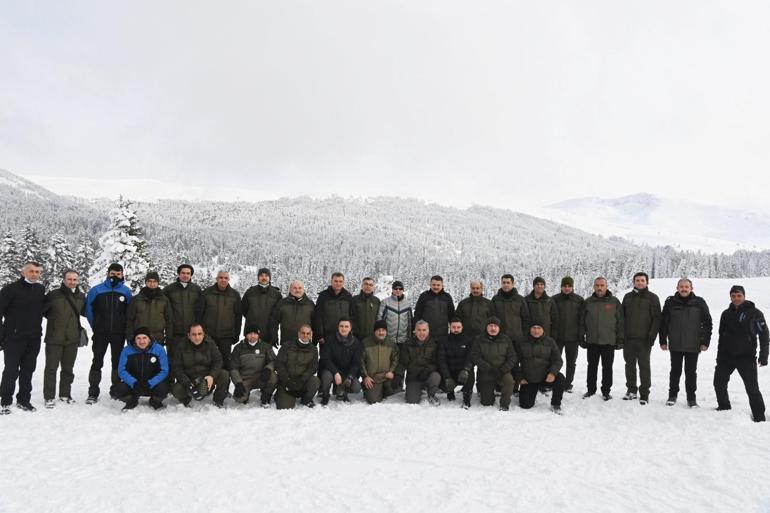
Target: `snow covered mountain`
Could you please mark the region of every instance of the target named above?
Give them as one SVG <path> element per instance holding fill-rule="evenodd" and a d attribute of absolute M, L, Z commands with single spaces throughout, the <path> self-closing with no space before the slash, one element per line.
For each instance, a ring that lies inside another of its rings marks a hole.
<path fill-rule="evenodd" d="M 717 252 L 730 253 L 740 249 L 759 250 L 770 248 L 770 215 L 731 208 L 705 205 L 686 199 L 668 199 L 644 193 L 619 198 L 607 199 L 593 197 L 573 199 L 553 204 L 531 213 L 550 220 L 576 227 L 589 232 L 605 236 L 620 236 L 635 242 L 655 246 L 668 245 L 680 249 L 699 250 L 711 253 Z"/>

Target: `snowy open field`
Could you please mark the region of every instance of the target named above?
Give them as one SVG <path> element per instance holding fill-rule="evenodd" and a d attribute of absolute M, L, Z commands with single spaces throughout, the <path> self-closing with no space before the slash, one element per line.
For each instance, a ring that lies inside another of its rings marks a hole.
<path fill-rule="evenodd" d="M 678 405 L 667 408 L 668 354 L 653 348 L 653 387 L 649 406 L 620 400 L 625 391 L 622 354 L 616 351 L 614 399 L 606 404 L 598 395 L 585 401 L 580 398 L 585 389 L 585 356 L 581 349 L 574 394 L 565 394 L 563 418 L 553 415 L 541 395 L 534 410 L 502 412 L 479 406 L 477 396 L 469 412 L 443 400 L 440 407 L 404 405 L 402 394 L 381 405 L 367 406 L 359 396 L 352 404 L 290 411 L 262 410 L 255 404 L 218 410 L 207 400 L 190 412 L 168 399 L 169 409 L 156 413 L 143 404 L 128 414 L 120 413 L 121 403 L 110 401 L 103 386 L 102 403 L 85 406 L 90 348 L 80 350 L 73 393 L 79 404 L 42 409 L 42 353 L 34 380 L 33 401 L 39 408 L 34 415 L 17 410 L 0 420 L 0 512 L 128 512 L 311 511 L 410 512 L 543 511 L 600 512 L 770 512 L 770 424 L 753 424 L 740 378 L 735 373 L 730 387 L 733 411 L 716 413 L 712 381 L 717 337 L 709 351 L 700 356 L 698 400 L 702 408 L 690 410 L 682 404 L 684 381 Z M 728 287 L 735 282 L 745 284 L 748 298 L 770 313 L 770 278 L 735 280 L 695 280 L 695 292 L 706 298 L 716 322 L 728 302 Z M 664 299 L 675 290 L 675 280 L 655 280 L 650 287 Z M 770 396 L 770 369 L 760 369 L 760 388 Z"/>

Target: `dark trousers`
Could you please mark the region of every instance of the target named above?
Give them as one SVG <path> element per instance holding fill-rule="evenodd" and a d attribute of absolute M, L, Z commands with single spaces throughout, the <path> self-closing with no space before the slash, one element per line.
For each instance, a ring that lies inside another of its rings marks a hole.
<path fill-rule="evenodd" d="M 292 409 L 296 406 L 296 401 L 299 397 L 304 405 L 312 401 L 318 390 L 320 385 L 320 379 L 316 376 L 311 376 L 304 384 L 301 390 L 294 390 L 290 391 L 286 389 L 285 385 L 279 385 L 276 390 L 275 401 L 277 409 Z"/>
<path fill-rule="evenodd" d="M 31 398 L 32 385 L 31 380 L 36 367 L 36 363 L 41 344 L 40 337 L 34 338 L 16 338 L 12 337 L 6 340 L 4 351 L 4 367 L 0 384 L 0 403 L 4 405 L 11 405 L 17 379 L 19 383 L 19 389 L 16 396 L 17 402 L 28 403 Z"/>
<path fill-rule="evenodd" d="M 213 399 L 214 402 L 221 403 L 224 401 L 229 390 L 230 378 L 229 371 L 222 370 L 215 376 L 211 376 L 214 378 Z M 192 398 L 192 394 L 189 388 L 181 383 L 179 380 L 172 386 L 172 394 L 181 404 L 188 404 Z"/>
<path fill-rule="evenodd" d="M 685 388 L 688 400 L 695 400 L 697 387 L 697 364 L 699 352 L 690 352 L 670 351 L 671 364 L 669 390 L 669 397 L 676 397 L 680 389 L 679 385 L 682 372 L 682 366 L 684 361 L 685 379 Z"/>
<path fill-rule="evenodd" d="M 651 371 L 650 362 L 651 346 L 649 342 L 645 340 L 635 339 L 630 339 L 625 342 L 623 353 L 625 364 L 626 386 L 628 391 L 635 393 L 638 391 L 641 398 L 648 399 L 651 385 Z M 637 365 L 639 372 L 639 384 L 637 387 Z"/>
<path fill-rule="evenodd" d="M 469 402 L 472 397 L 473 389 L 475 381 L 475 375 L 473 369 L 468 371 L 468 376 L 466 382 L 462 386 L 461 390 L 465 399 L 466 397 Z M 453 383 L 455 386 L 459 384 L 458 379 L 459 374 L 463 369 L 451 371 L 450 380 L 450 387 Z M 451 390 L 447 390 L 447 392 L 454 392 L 454 388 Z"/>
<path fill-rule="evenodd" d="M 319 373 L 320 383 L 320 387 L 319 391 L 322 396 L 329 396 L 334 380 L 333 374 L 328 370 L 324 369 Z M 342 383 L 341 385 L 334 385 L 334 391 L 339 394 L 346 393 L 350 393 L 355 394 L 361 392 L 361 386 L 360 382 L 357 378 L 353 379 L 349 387 L 344 387 Z M 345 378 L 343 376 L 343 383 Z"/>
<path fill-rule="evenodd" d="M 146 382 L 142 383 L 137 382 L 132 390 L 125 382 L 121 382 L 111 387 L 110 392 L 113 396 L 122 401 L 126 402 L 133 398 L 137 398 L 144 396 L 151 397 L 159 401 L 164 400 L 169 393 L 170 388 L 167 382 L 164 381 L 157 384 L 154 388 L 150 388 Z"/>
<path fill-rule="evenodd" d="M 498 385 L 501 391 L 500 396 L 500 406 L 506 408 L 510 406 L 512 393 L 513 394 L 515 381 L 512 375 L 509 373 L 504 374 L 500 379 L 496 381 L 491 376 L 483 375 L 480 371 L 476 385 L 477 390 L 479 394 L 480 402 L 482 406 L 490 406 L 494 405 L 495 399 L 495 389 Z"/>
<path fill-rule="evenodd" d="M 251 390 L 260 389 L 261 391 L 261 402 L 269 402 L 273 395 L 278 383 L 277 376 L 274 372 L 271 372 L 270 378 L 265 382 L 261 380 L 259 375 L 254 376 L 241 380 L 246 392 L 244 396 L 239 398 L 233 397 L 235 401 L 244 404 L 248 402 Z"/>
<path fill-rule="evenodd" d="M 564 352 L 566 369 L 565 388 L 572 386 L 576 369 L 576 363 L 578 355 L 579 346 L 578 342 L 568 342 L 564 343 L 559 341 L 558 344 L 559 348 Z"/>
<path fill-rule="evenodd" d="M 591 393 L 595 393 L 597 388 L 597 378 L 599 361 L 601 360 L 602 368 L 602 377 L 601 388 L 602 394 L 609 394 L 613 383 L 613 364 L 615 347 L 610 345 L 591 344 L 587 344 L 587 359 L 588 363 L 587 370 L 587 391 Z"/>
<path fill-rule="evenodd" d="M 43 390 L 43 395 L 45 400 L 51 400 L 55 398 L 56 394 L 56 374 L 60 366 L 59 397 L 71 397 L 71 386 L 74 379 L 74 375 L 73 370 L 78 350 L 78 343 L 65 345 L 48 343 L 45 346 L 45 360 Z"/>
<path fill-rule="evenodd" d="M 88 395 L 98 397 L 100 392 L 100 384 L 102 376 L 102 369 L 104 362 L 104 358 L 109 347 L 111 355 L 111 382 L 113 386 L 120 382 L 117 371 L 120 355 L 125 343 L 125 333 L 112 334 L 94 333 L 92 340 L 93 359 L 89 374 L 89 388 Z"/>
<path fill-rule="evenodd" d="M 753 417 L 755 421 L 765 421 L 765 405 L 758 385 L 757 364 L 756 358 L 752 356 L 733 356 L 718 353 L 714 377 L 714 386 L 719 408 L 731 408 L 728 392 L 728 385 L 731 374 L 737 370 L 744 383 L 745 389 L 748 396 Z"/>
<path fill-rule="evenodd" d="M 231 363 L 230 359 L 232 350 L 232 346 L 238 342 L 236 338 L 223 337 L 221 338 L 213 338 L 222 356 L 223 360 L 223 368 L 228 371 L 231 370 Z"/>
<path fill-rule="evenodd" d="M 519 406 L 524 409 L 528 409 L 534 406 L 538 392 L 542 388 L 552 389 L 551 400 L 551 406 L 560 406 L 564 391 L 566 379 L 562 373 L 558 373 L 554 382 L 550 383 L 544 381 L 537 383 L 529 383 L 520 385 L 519 396 Z"/>

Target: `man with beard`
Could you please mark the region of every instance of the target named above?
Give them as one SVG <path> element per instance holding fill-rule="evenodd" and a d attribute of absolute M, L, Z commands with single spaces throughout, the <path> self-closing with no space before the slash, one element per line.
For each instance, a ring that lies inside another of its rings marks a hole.
<path fill-rule="evenodd" d="M 272 340 L 278 340 L 278 333 L 280 327 L 280 343 L 282 344 L 295 339 L 299 330 L 302 325 L 311 325 L 313 313 L 315 309 L 315 304 L 306 296 L 303 282 L 294 279 L 289 286 L 289 294 L 278 302 L 275 307 L 271 316 L 269 330 Z M 278 346 L 274 341 L 273 345 Z"/>
<path fill-rule="evenodd" d="M 173 353 L 177 345 L 186 339 L 189 326 L 197 321 L 197 305 L 202 293 L 201 288 L 191 280 L 194 274 L 194 268 L 188 264 L 180 264 L 177 269 L 177 280 L 162 290 L 168 299 L 171 306 L 172 322 L 171 334 L 166 339 L 166 347 L 169 359 L 173 360 Z"/>
<path fill-rule="evenodd" d="M 240 334 L 242 321 L 241 308 L 241 298 L 239 293 L 229 285 L 230 277 L 228 271 L 218 271 L 216 278 L 216 283 L 203 291 L 199 304 L 198 317 L 207 335 L 213 339 L 220 351 L 224 364 L 224 368 L 229 371 L 231 348 L 238 340 Z"/>
<path fill-rule="evenodd" d="M 473 371 L 473 366 L 470 360 L 470 352 L 473 339 L 465 335 L 463 322 L 458 316 L 450 320 L 450 333 L 438 344 L 438 365 L 447 393 L 447 398 L 450 402 L 455 400 L 455 389 L 458 384 L 462 386 L 463 400 L 463 408 L 467 410 L 470 406 L 475 378 Z"/>
<path fill-rule="evenodd" d="M 320 350 L 319 371 L 321 399 L 321 405 L 327 405 L 330 397 L 330 389 L 333 383 L 335 387 L 335 393 L 336 399 L 345 402 L 349 402 L 348 394 L 361 392 L 361 388 L 359 380 L 362 354 L 361 342 L 352 333 L 351 321 L 345 317 L 338 321 L 338 328 L 336 333 L 326 339 Z"/>
<path fill-rule="evenodd" d="M 442 337 L 447 334 L 449 319 L 455 316 L 455 309 L 452 297 L 444 289 L 443 278 L 438 275 L 433 275 L 430 280 L 430 288 L 422 293 L 420 295 L 414 309 L 414 319 L 426 321 L 430 328 L 430 332 L 433 337 Z"/>
<path fill-rule="evenodd" d="M 640 404 L 644 405 L 648 402 L 651 383 L 650 356 L 651 349 L 659 332 L 661 312 L 659 297 L 648 289 L 648 275 L 643 272 L 638 272 L 633 276 L 634 289 L 625 295 L 622 303 L 624 315 L 625 342 L 623 352 L 625 363 L 625 369 L 627 392 L 623 400 L 637 400 L 637 390 Z M 637 388 L 637 363 L 639 370 L 639 385 Z"/>
<path fill-rule="evenodd" d="M 705 300 L 694 293 L 692 283 L 688 278 L 678 280 L 676 293 L 666 299 L 661 316 L 659 343 L 662 350 L 669 352 L 671 364 L 668 399 L 666 404 L 672 406 L 676 403 L 683 364 L 685 373 L 685 384 L 688 406 L 697 407 L 696 395 L 697 385 L 697 365 L 699 353 L 708 350 L 713 327 L 712 318 Z"/>
<path fill-rule="evenodd" d="M 375 324 L 373 334 L 363 340 L 361 371 L 363 377 L 362 384 L 366 401 L 370 404 L 380 402 L 394 393 L 394 381 L 399 361 L 399 348 L 388 335 L 387 324 L 385 320 L 377 320 Z"/>
<path fill-rule="evenodd" d="M 737 370 L 743 381 L 748 396 L 754 422 L 765 422 L 765 405 L 758 385 L 757 366 L 764 367 L 768 365 L 768 351 L 769 343 L 768 328 L 763 313 L 755 307 L 754 303 L 745 299 L 745 290 L 743 286 L 735 285 L 730 290 L 730 306 L 723 312 L 720 320 L 716 367 L 714 374 L 714 386 L 718 403 L 718 410 L 730 410 L 731 406 L 727 389 L 729 380 L 734 370 Z M 757 342 L 759 342 L 759 358 L 757 362 Z"/>
<path fill-rule="evenodd" d="M 462 326 L 462 332 L 466 334 L 471 340 L 484 332 L 486 320 L 491 316 L 492 306 L 491 301 L 483 296 L 483 283 L 479 280 L 475 280 L 470 283 L 470 295 L 459 302 L 456 311 L 456 317 L 460 319 Z"/>
<path fill-rule="evenodd" d="M 527 304 L 525 300 L 518 292 L 514 285 L 514 277 L 510 274 L 504 274 L 501 279 L 501 287 L 492 299 L 492 315 L 501 321 L 500 327 L 503 333 L 510 338 L 513 342 L 524 339 L 527 330 L 529 315 Z"/>
<path fill-rule="evenodd" d="M 172 308 L 168 298 L 159 287 L 160 282 L 159 273 L 150 270 L 145 277 L 145 285 L 133 299 L 128 307 L 126 327 L 127 328 L 126 339 L 131 343 L 135 331 L 142 326 L 150 331 L 150 338 L 155 342 L 165 345 L 167 339 L 170 339 L 173 325 Z"/>
<path fill-rule="evenodd" d="M 258 283 L 245 291 L 242 300 L 242 310 L 245 320 L 245 325 L 257 326 L 262 329 L 262 333 L 261 340 L 273 344 L 277 345 L 277 339 L 274 339 L 268 328 L 271 315 L 276 304 L 282 299 L 282 295 L 279 289 L 271 285 L 271 271 L 265 267 L 258 270 Z"/>
<path fill-rule="evenodd" d="M 479 393 L 480 401 L 483 406 L 493 406 L 495 401 L 495 386 L 499 387 L 501 391 L 500 398 L 500 410 L 505 411 L 509 410 L 514 387 L 514 380 L 513 371 L 518 361 L 511 339 L 500 330 L 501 320 L 495 317 L 490 317 L 487 321 L 485 333 L 476 337 L 473 342 L 470 354 L 470 361 L 472 365 L 477 367 L 477 381 L 476 386 Z"/>
<path fill-rule="evenodd" d="M 130 289 L 124 284 L 123 266 L 117 263 L 112 263 L 108 268 L 107 279 L 102 283 L 90 289 L 86 297 L 85 314 L 93 331 L 92 343 L 93 359 L 89 374 L 89 389 L 86 404 L 93 404 L 97 402 L 100 394 L 100 384 L 105 355 L 108 347 L 110 348 L 112 369 L 111 376 L 112 385 L 119 384 L 119 376 L 117 371 L 120 355 L 125 343 L 127 312 L 132 296 Z"/>
<path fill-rule="evenodd" d="M 313 315 L 313 321 L 314 343 L 323 343 L 327 337 L 332 336 L 336 332 L 339 319 L 344 318 L 350 319 L 353 315 L 352 296 L 344 287 L 344 275 L 339 272 L 332 273 L 330 286 L 319 294 Z"/>
<path fill-rule="evenodd" d="M 244 404 L 248 402 L 251 390 L 261 389 L 261 407 L 269 408 L 271 399 L 277 383 L 277 376 L 274 371 L 274 361 L 276 356 L 271 345 L 260 338 L 260 330 L 258 326 L 246 324 L 244 331 L 244 339 L 234 346 L 231 356 L 231 367 L 230 376 L 234 386 L 233 398 L 237 402 Z"/>

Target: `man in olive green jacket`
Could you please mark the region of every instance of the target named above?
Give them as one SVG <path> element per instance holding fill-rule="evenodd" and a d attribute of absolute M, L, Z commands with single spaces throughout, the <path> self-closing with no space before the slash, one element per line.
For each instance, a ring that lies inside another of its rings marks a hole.
<path fill-rule="evenodd" d="M 215 342 L 223 358 L 225 370 L 229 370 L 231 348 L 238 340 L 241 331 L 242 315 L 240 294 L 229 285 L 230 277 L 227 271 L 219 271 L 216 277 L 216 283 L 203 291 L 199 304 L 198 317 L 206 332 Z"/>
<path fill-rule="evenodd" d="M 363 344 L 361 371 L 363 379 L 362 384 L 366 401 L 370 404 L 380 402 L 394 393 L 392 384 L 399 361 L 399 350 L 397 346 L 387 334 L 387 322 L 383 320 L 375 321 L 373 334 L 364 339 Z"/>
<path fill-rule="evenodd" d="M 627 393 L 622 399 L 627 400 L 635 400 L 639 397 L 640 405 L 648 404 L 651 384 L 650 353 L 658 334 L 661 318 L 661 306 L 658 296 L 648 289 L 648 275 L 643 272 L 638 272 L 633 276 L 634 289 L 625 295 L 622 302 L 625 332 L 623 354 L 625 362 L 625 369 Z M 639 368 L 640 385 L 637 387 L 637 363 Z"/>
<path fill-rule="evenodd" d="M 511 338 L 501 332 L 501 321 L 496 317 L 490 317 L 487 321 L 485 333 L 476 337 L 472 345 L 469 358 L 472 365 L 477 367 L 477 388 L 482 406 L 494 406 L 496 385 L 501 388 L 500 403 L 500 409 L 504 411 L 509 410 L 514 387 L 514 377 L 512 373 L 518 361 Z"/>
<path fill-rule="evenodd" d="M 261 389 L 261 404 L 263 408 L 268 408 L 274 391 L 277 385 L 277 376 L 274 370 L 275 353 L 271 344 L 260 339 L 260 331 L 257 326 L 247 324 L 244 329 L 244 339 L 234 346 L 230 357 L 231 361 L 230 377 L 234 385 L 233 397 L 235 401 L 244 404 L 248 402 L 251 390 L 256 389 Z"/>
<path fill-rule="evenodd" d="M 415 325 L 414 338 L 401 345 L 399 357 L 399 366 L 396 373 L 400 375 L 406 374 L 405 379 L 406 384 L 405 401 L 410 404 L 416 404 L 420 402 L 423 389 L 427 391 L 429 403 L 434 406 L 438 406 L 440 402 L 436 395 L 441 381 L 441 377 L 438 371 L 437 356 L 438 349 L 436 341 L 430 335 L 430 326 L 427 321 L 419 320 Z"/>
<path fill-rule="evenodd" d="M 561 352 L 556 343 L 551 337 L 546 336 L 541 321 L 534 317 L 530 322 L 530 333 L 525 341 L 520 341 L 515 344 L 516 353 L 519 359 L 519 364 L 514 368 L 514 372 L 520 385 L 519 396 L 519 404 L 521 408 L 528 409 L 534 406 L 538 391 L 543 388 L 551 390 L 551 408 L 554 413 L 561 414 L 561 402 L 563 397 L 565 377 L 559 371 L 562 366 Z"/>
<path fill-rule="evenodd" d="M 214 341 L 207 336 L 202 325 L 194 324 L 189 328 L 187 338 L 178 347 L 171 365 L 176 381 L 172 389 L 172 393 L 176 399 L 186 407 L 190 405 L 191 399 L 201 400 L 213 391 L 213 402 L 218 407 L 223 407 L 228 392 L 230 380 L 228 371 L 224 370 L 222 356 Z M 200 393 L 199 384 L 205 382 L 205 393 Z"/>
<path fill-rule="evenodd" d="M 492 316 L 497 317 L 501 322 L 500 328 L 505 335 L 509 337 L 512 341 L 523 340 L 527 332 L 529 314 L 527 305 L 525 300 L 518 292 L 514 285 L 514 280 L 513 276 L 509 274 L 504 274 L 501 279 L 501 287 L 492 299 Z"/>
<path fill-rule="evenodd" d="M 360 294 L 353 296 L 352 302 L 352 312 L 353 333 L 359 340 L 363 340 L 373 334 L 375 321 L 377 320 L 381 301 L 374 294 L 375 283 L 373 278 L 369 277 L 365 277 L 362 282 Z"/>
<path fill-rule="evenodd" d="M 484 332 L 487 319 L 492 315 L 492 302 L 483 296 L 483 286 L 481 281 L 477 280 L 470 283 L 470 295 L 462 300 L 458 305 L 455 314 L 461 319 L 463 328 L 463 333 L 471 340 Z"/>
<path fill-rule="evenodd" d="M 129 304 L 127 312 L 126 333 L 126 339 L 132 343 L 135 330 L 141 327 L 148 328 L 151 340 L 162 345 L 166 344 L 167 339 L 170 339 L 173 325 L 172 307 L 168 298 L 159 287 L 160 282 L 159 273 L 150 270 L 145 277 L 145 285 Z"/>
<path fill-rule="evenodd" d="M 318 347 L 312 343 L 312 330 L 310 325 L 304 324 L 299 327 L 295 339 L 282 343 L 274 363 L 276 372 L 278 376 L 278 384 L 275 401 L 278 409 L 293 409 L 296 404 L 296 399 L 300 399 L 302 404 L 310 408 L 315 406 L 313 399 L 320 386 L 320 379 L 315 375 L 318 371 L 319 361 Z"/>
<path fill-rule="evenodd" d="M 561 292 L 553 296 L 553 300 L 559 312 L 559 320 L 558 329 L 554 337 L 560 349 L 564 351 L 564 355 L 566 359 L 566 371 L 565 392 L 572 393 L 573 383 L 576 367 L 576 362 L 578 355 L 580 324 L 580 316 L 584 301 L 583 297 L 574 292 L 574 279 L 566 275 L 561 282 Z"/>
<path fill-rule="evenodd" d="M 166 344 L 169 360 L 173 360 L 173 353 L 177 345 L 186 339 L 189 327 L 197 321 L 197 305 L 202 293 L 201 288 L 191 281 L 194 273 L 194 268 L 188 264 L 181 264 L 177 269 L 177 280 L 162 290 L 168 299 L 171 306 L 172 318 L 171 334 L 167 337 Z"/>
<path fill-rule="evenodd" d="M 277 303 L 272 313 L 269 328 L 270 338 L 274 346 L 278 345 L 275 341 L 279 339 L 281 344 L 294 340 L 300 327 L 305 324 L 311 325 L 315 304 L 306 296 L 303 282 L 296 280 L 291 282 L 288 295 Z M 280 337 L 277 336 L 280 328 Z"/>
<path fill-rule="evenodd" d="M 613 380 L 613 371 L 614 351 L 623 349 L 624 339 L 624 322 L 622 304 L 608 289 L 607 279 L 599 277 L 594 280 L 594 294 L 585 300 L 581 320 L 581 345 L 587 349 L 587 391 L 582 398 L 590 397 L 596 394 L 598 367 L 599 361 L 602 361 L 602 383 L 601 388 L 603 400 L 607 401 L 613 398 L 610 394 Z"/>
<path fill-rule="evenodd" d="M 530 318 L 536 318 L 543 324 L 543 328 L 547 337 L 552 337 L 558 332 L 559 312 L 551 297 L 546 293 L 545 289 L 546 283 L 542 277 L 536 277 L 533 281 L 533 290 L 525 298 Z"/>
<path fill-rule="evenodd" d="M 282 295 L 280 291 L 277 287 L 271 285 L 271 272 L 268 268 L 263 268 L 258 270 L 258 284 L 251 287 L 243 294 L 242 303 L 242 311 L 245 318 L 245 324 L 250 325 L 254 325 L 260 328 L 261 340 L 268 342 L 277 346 L 277 339 L 273 340 L 273 335 L 269 330 L 269 323 L 273 310 L 278 302 L 282 299 Z"/>
<path fill-rule="evenodd" d="M 66 403 L 74 403 L 71 394 L 71 386 L 74 379 L 73 370 L 80 341 L 80 316 L 84 314 L 85 296 L 78 287 L 79 281 L 79 274 L 74 271 L 67 271 L 64 275 L 62 284 L 59 288 L 51 291 L 46 295 L 43 311 L 44 315 L 47 319 L 45 341 L 45 364 L 43 388 L 43 393 L 46 407 L 51 408 L 55 405 L 56 387 L 56 371 L 61 365 L 59 389 L 59 400 Z"/>

